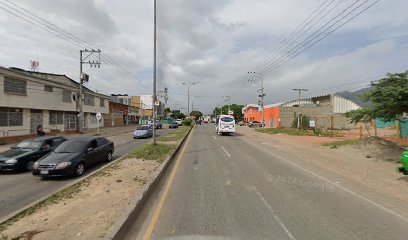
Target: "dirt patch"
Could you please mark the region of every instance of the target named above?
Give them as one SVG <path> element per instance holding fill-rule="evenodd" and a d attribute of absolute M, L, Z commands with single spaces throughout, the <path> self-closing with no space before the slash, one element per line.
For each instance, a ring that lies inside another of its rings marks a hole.
<path fill-rule="evenodd" d="M 103 237 L 105 233 L 127 208 L 136 195 L 141 193 L 144 184 L 150 181 L 158 174 L 160 163 L 153 161 L 145 161 L 132 158 L 128 158 L 114 165 L 108 170 L 104 170 L 88 179 L 81 185 L 79 190 L 72 198 L 64 199 L 58 202 L 46 206 L 39 209 L 32 214 L 18 220 L 1 233 L 2 239 L 99 239 Z"/>
<path fill-rule="evenodd" d="M 367 139 L 365 143 L 362 143 L 361 148 L 366 148 L 370 150 L 371 148 L 386 149 L 387 153 L 383 153 L 382 150 L 378 150 L 377 157 L 382 159 L 372 158 L 366 158 L 367 154 L 357 147 L 351 145 L 343 146 L 334 149 L 321 145 L 325 142 L 343 141 L 348 138 L 326 138 L 310 136 L 295 136 L 281 135 L 277 134 L 273 135 L 260 133 L 246 127 L 241 127 L 237 130 L 243 135 L 246 140 L 269 149 L 275 153 L 309 170 L 322 174 L 335 181 L 343 178 L 355 183 L 358 186 L 362 186 L 381 194 L 404 202 L 408 202 L 408 178 L 396 172 L 395 168 L 401 165 L 393 161 L 383 161 L 391 157 L 383 158 L 388 155 L 396 156 L 400 154 L 400 149 L 386 142 L 375 140 Z M 373 140 L 375 144 L 368 144 Z"/>
<path fill-rule="evenodd" d="M 370 137 L 360 141 L 360 143 L 355 145 L 355 148 L 360 149 L 367 158 L 374 158 L 378 160 L 382 160 L 394 162 L 399 162 L 399 158 L 404 150 L 406 149 L 390 141 L 377 137 Z"/>

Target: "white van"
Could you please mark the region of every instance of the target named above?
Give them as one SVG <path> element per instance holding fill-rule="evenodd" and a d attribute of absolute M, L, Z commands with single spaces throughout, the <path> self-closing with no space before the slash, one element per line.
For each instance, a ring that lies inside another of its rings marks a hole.
<path fill-rule="evenodd" d="M 233 116 L 231 115 L 220 115 L 216 122 L 216 128 L 217 134 L 228 135 L 232 134 L 230 133 L 235 133 L 235 121 Z"/>

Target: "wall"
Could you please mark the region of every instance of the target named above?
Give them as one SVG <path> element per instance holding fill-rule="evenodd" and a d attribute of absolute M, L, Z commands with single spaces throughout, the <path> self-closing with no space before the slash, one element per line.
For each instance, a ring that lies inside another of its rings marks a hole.
<path fill-rule="evenodd" d="M 140 96 L 131 96 L 131 106 L 133 106 L 140 109 L 141 107 L 141 100 Z"/>
<path fill-rule="evenodd" d="M 350 129 L 355 128 L 355 125 L 351 123 L 349 119 L 344 116 L 344 114 L 336 114 L 331 112 L 331 105 L 326 106 L 322 107 L 314 107 L 310 106 L 306 107 L 284 107 L 280 108 L 279 112 L 280 120 L 280 127 L 290 127 L 295 117 L 295 113 L 300 113 L 304 114 L 310 118 L 315 120 L 317 128 L 329 129 L 331 125 L 330 117 L 333 116 L 334 121 L 333 125 L 335 129 Z"/>
<path fill-rule="evenodd" d="M 271 127 L 278 128 L 279 126 L 279 109 L 278 107 L 274 107 L 272 108 L 265 108 L 264 110 L 264 114 L 265 126 L 267 127 Z"/>
<path fill-rule="evenodd" d="M 142 106 L 140 107 L 143 109 L 152 109 L 153 107 L 153 100 L 152 95 L 141 95 L 140 98 Z"/>
<path fill-rule="evenodd" d="M 34 109 L 42 109 L 62 111 L 76 111 L 76 102 L 72 101 L 72 96 L 78 91 L 77 88 L 63 85 L 54 82 L 41 79 L 38 79 L 9 71 L 2 68 L 0 72 L 0 106 L 7 107 L 12 107 Z M 26 96 L 4 93 L 4 75 L 27 81 L 27 94 Z M 99 99 L 104 96 L 91 92 L 87 92 L 87 94 L 93 95 L 95 99 L 95 106 L 84 105 L 84 112 L 94 112 L 109 113 L 109 108 L 107 98 L 105 98 L 105 107 L 100 107 L 100 103 Z M 71 91 L 71 102 L 64 102 L 62 96 L 63 89 Z M 53 92 L 48 92 L 44 91 L 44 85 L 53 86 Z"/>
<path fill-rule="evenodd" d="M 48 133 L 52 129 L 61 131 L 65 131 L 65 124 L 49 125 L 49 111 L 52 110 L 66 112 L 72 112 L 76 115 L 77 109 L 77 105 L 72 96 L 78 91 L 78 85 L 64 75 L 57 75 L 41 73 L 33 73 L 27 74 L 24 72 L 17 72 L 0 66 L 0 107 L 19 108 L 23 109 L 23 125 L 19 126 L 1 127 L 0 132 L 0 137 L 7 136 L 17 136 L 30 134 L 30 124 L 31 116 L 30 109 L 42 110 L 43 116 L 43 121 L 42 125 L 44 130 Z M 94 106 L 84 105 L 85 116 L 90 112 L 95 113 L 99 112 L 103 114 L 109 112 L 109 105 L 107 96 L 88 91 L 87 94 L 94 95 Z M 4 76 L 24 80 L 26 81 L 26 95 L 17 95 L 4 92 Z M 71 102 L 63 102 L 63 89 L 71 91 Z M 91 123 L 89 118 L 85 124 L 89 128 L 95 128 L 97 124 Z M 47 92 L 43 90 L 45 85 L 52 87 L 52 92 Z M 100 98 L 104 98 L 105 106 L 103 107 L 100 106 Z M 34 76 L 45 78 L 40 80 Z"/>

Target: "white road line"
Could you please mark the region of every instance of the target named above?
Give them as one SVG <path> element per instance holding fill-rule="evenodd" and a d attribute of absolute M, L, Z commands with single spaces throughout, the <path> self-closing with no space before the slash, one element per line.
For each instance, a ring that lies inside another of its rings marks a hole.
<path fill-rule="evenodd" d="M 258 196 L 265 206 L 277 221 L 280 225 L 283 230 L 284 230 L 290 239 L 295 240 L 297 240 L 296 239 L 288 229 L 282 221 L 281 221 L 279 217 L 274 211 L 270 205 L 265 199 L 255 186 L 253 186 L 253 188 Z"/>
<path fill-rule="evenodd" d="M 227 150 L 222 146 L 221 147 L 224 151 L 228 157 L 232 157 L 231 156 Z"/>
<path fill-rule="evenodd" d="M 216 137 L 213 135 L 212 137 L 216 140 Z"/>
<path fill-rule="evenodd" d="M 242 140 L 254 146 L 255 147 L 260 149 L 296 167 L 308 173 L 321 179 L 322 180 L 332 184 L 333 186 L 337 187 L 342 190 L 371 204 L 393 215 L 398 217 L 407 222 L 408 222 L 408 218 L 402 215 L 375 202 L 344 187 L 334 182 L 307 169 L 303 168 L 303 167 L 284 158 L 268 150 L 258 146 L 256 144 L 252 143 L 241 137 L 240 137 Z"/>

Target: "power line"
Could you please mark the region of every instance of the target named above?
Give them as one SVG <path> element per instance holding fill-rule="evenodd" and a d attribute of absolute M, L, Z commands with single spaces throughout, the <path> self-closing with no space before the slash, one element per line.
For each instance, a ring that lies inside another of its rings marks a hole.
<path fill-rule="evenodd" d="M 379 2 L 380 0 L 374 2 L 356 14 L 352 16 L 344 22 L 338 26 L 331 30 L 330 29 L 338 23 L 346 18 L 363 5 L 368 2 L 368 0 L 364 1 L 364 2 L 353 9 L 321 32 L 318 32 L 322 29 L 337 18 L 344 13 L 359 1 L 358 0 L 349 6 L 339 14 L 330 20 L 317 30 L 306 38 L 301 42 L 301 46 L 299 48 L 299 44 L 295 47 L 290 50 L 286 56 L 280 58 L 276 61 L 270 66 L 266 69 L 267 71 L 262 72 L 263 77 L 265 77 L 280 66 L 284 64 L 305 51 L 313 46 L 328 36 L 332 33 L 340 28 Z M 245 80 L 237 90 L 242 87 L 246 85 Z M 330 31 L 325 34 L 326 30 L 330 30 Z"/>
<path fill-rule="evenodd" d="M 4 0 L 10 4 L 6 4 L 5 2 L 0 2 L 4 7 L 0 6 L 0 8 L 9 13 L 35 26 L 40 28 L 45 31 L 55 36 L 72 44 L 81 48 L 93 48 L 87 42 L 72 34 L 60 28 L 54 24 L 42 18 L 28 10 L 8 0 Z M 103 53 L 104 58 L 106 63 L 113 66 L 115 71 L 122 75 L 122 77 L 128 80 L 134 81 L 143 88 L 147 88 L 142 84 L 140 84 L 137 80 L 133 78 L 131 73 L 127 69 L 122 66 L 115 60 L 107 54 Z M 4 8 L 8 6 L 8 9 Z"/>
<path fill-rule="evenodd" d="M 354 15 L 349 19 L 335 28 L 325 34 L 324 33 L 332 27 L 349 16 L 355 11 L 361 7 L 370 0 L 365 0 L 365 1 L 353 9 L 344 16 L 326 28 L 325 28 L 323 32 L 319 33 L 318 32 L 329 24 L 327 23 L 325 24 L 317 30 L 312 34 L 310 35 L 303 41 L 297 45 L 288 52 L 289 54 L 282 58 L 282 57 L 276 61 L 270 66 L 268 70 L 263 73 L 267 75 L 280 66 L 285 63 L 302 53 L 322 40 L 352 20 L 356 17 L 360 15 L 380 1 L 378 0 L 373 3 L 361 11 Z M 330 22 L 341 15 L 340 14 L 336 16 L 336 17 L 329 21 Z M 321 36 L 322 38 L 316 39 Z M 342 11 L 343 14 L 346 11 Z M 316 36 L 315 33 L 318 33 Z M 350 7 L 346 8 L 349 9 Z M 313 40 L 318 39 L 315 41 Z M 303 49 L 301 48 L 306 47 Z"/>

